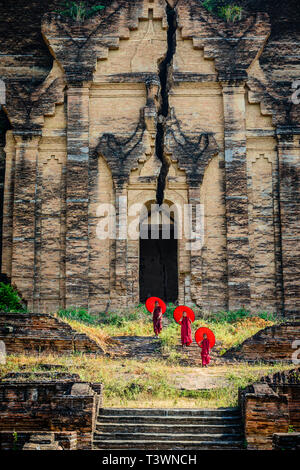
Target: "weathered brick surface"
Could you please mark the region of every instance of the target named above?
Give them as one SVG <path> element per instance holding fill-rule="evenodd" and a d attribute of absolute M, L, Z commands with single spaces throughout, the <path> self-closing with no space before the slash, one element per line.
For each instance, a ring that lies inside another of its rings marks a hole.
<path fill-rule="evenodd" d="M 245 340 L 240 346 L 229 349 L 224 355 L 225 358 L 234 358 L 239 360 L 254 361 L 265 361 L 267 362 L 282 361 L 292 362 L 295 351 L 295 345 L 293 348 L 293 343 L 300 338 L 300 322 L 289 322 L 278 325 L 271 326 L 261 330 L 253 336 Z"/>
<path fill-rule="evenodd" d="M 71 326 L 59 319 L 49 315 L 37 314 L 0 313 L 0 338 L 5 344 L 7 354 L 38 353 L 44 353 L 51 352 L 61 354 L 69 354 L 75 352 L 81 352 L 101 354 L 103 352 L 100 346 L 86 335 L 76 332 Z"/>
<path fill-rule="evenodd" d="M 299 217 L 299 106 L 291 102 L 291 84 L 299 75 L 299 33 L 280 29 L 278 17 L 275 28 L 266 11 L 274 12 L 269 3 L 252 8 L 239 23 L 226 23 L 206 11 L 197 0 L 166 1 L 162 0 L 120 0 L 106 3 L 106 10 L 80 23 L 58 15 L 56 2 L 49 2 L 49 11 L 41 1 L 40 12 L 44 12 L 40 30 L 45 42 L 41 57 L 41 69 L 35 66 L 37 59 L 5 57 L 0 65 L 0 72 L 7 84 L 7 101 L 5 109 L 12 127 L 6 134 L 6 163 L 2 270 L 16 285 L 31 310 L 48 313 L 60 307 L 76 305 L 95 311 L 139 304 L 139 241 L 120 237 L 114 240 L 100 240 L 96 230 L 102 217 L 97 211 L 100 203 L 113 203 L 119 227 L 122 214 L 118 197 L 128 197 L 127 215 L 130 223 L 135 202 L 149 204 L 163 198 L 168 205 L 177 204 L 181 212 L 185 203 L 203 204 L 205 233 L 202 249 L 186 250 L 186 236 L 178 241 L 178 302 L 195 303 L 205 312 L 246 307 L 255 310 L 275 311 L 293 317 L 299 315 L 299 246 L 297 221 Z M 36 53 L 37 39 L 35 35 L 30 41 Z"/>
<path fill-rule="evenodd" d="M 242 412 L 244 424 L 245 435 L 248 449 L 253 450 L 268 450 L 272 449 L 272 441 L 274 433 L 287 433 L 290 427 L 295 431 L 299 431 L 300 427 L 299 411 L 300 391 L 300 368 L 261 378 L 261 381 L 247 387 L 239 390 L 239 402 Z"/>
<path fill-rule="evenodd" d="M 294 432 L 290 432 L 288 433 L 274 433 L 273 436 L 273 450 L 300 450 L 300 433 Z"/>
<path fill-rule="evenodd" d="M 15 435 L 14 432 L 0 431 L 0 450 L 77 450 L 77 432 L 39 432 L 33 431 L 17 432 Z"/>
<path fill-rule="evenodd" d="M 13 444 L 12 432 L 20 433 L 22 442 L 32 444 L 41 432 L 52 433 L 52 436 L 46 436 L 46 440 L 50 438 L 51 442 L 64 448 L 74 448 L 75 444 L 78 450 L 87 450 L 92 448 L 92 434 L 95 428 L 96 419 L 99 409 L 102 405 L 102 391 L 101 384 L 95 384 L 80 382 L 79 376 L 62 376 L 54 381 L 50 374 L 38 375 L 36 379 L 29 381 L 26 375 L 19 374 L 18 379 L 7 377 L 0 381 L 0 394 L 1 398 L 0 415 L 1 446 L 6 447 Z"/>
<path fill-rule="evenodd" d="M 77 432 L 65 432 L 60 433 L 48 432 L 17 433 L 15 436 L 15 441 L 13 434 L 2 432 L 0 433 L 1 439 L 1 449 L 4 450 L 71 450 L 77 450 Z"/>

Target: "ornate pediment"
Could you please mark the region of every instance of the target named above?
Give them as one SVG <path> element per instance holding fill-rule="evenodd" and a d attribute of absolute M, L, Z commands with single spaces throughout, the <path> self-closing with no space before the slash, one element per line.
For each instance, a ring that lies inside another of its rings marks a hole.
<path fill-rule="evenodd" d="M 250 16 L 236 23 L 227 23 L 219 18 L 211 14 L 196 0 L 178 0 L 176 8 L 178 15 L 178 23 L 183 39 L 192 39 L 194 48 L 199 49 L 204 49 L 204 57 L 215 61 L 215 66 L 219 76 L 219 80 L 244 80 L 247 76 L 247 71 L 251 64 L 261 52 L 270 33 L 270 26 L 268 14 L 263 13 L 259 13 Z"/>
<path fill-rule="evenodd" d="M 145 142 L 146 136 L 146 127 L 142 116 L 134 132 L 130 135 L 126 136 L 113 133 L 105 133 L 100 137 L 99 142 L 95 150 L 95 154 L 96 158 L 100 154 L 104 157 L 111 171 L 114 182 L 117 187 L 123 187 L 128 181 L 131 170 L 137 169 L 139 160 L 143 157 L 147 143 Z"/>
<path fill-rule="evenodd" d="M 68 82 L 88 81 L 92 81 L 94 72 L 96 68 L 97 59 L 107 59 L 109 49 L 118 49 L 120 39 L 129 39 L 130 35 L 130 30 L 136 30 L 140 19 L 144 20 L 148 19 L 149 9 L 152 11 L 153 19 L 162 19 L 166 26 L 166 18 L 165 9 L 166 5 L 164 0 L 155 0 L 152 3 L 147 0 L 132 0 L 129 2 L 123 0 L 114 1 L 106 7 L 103 14 L 99 13 L 91 18 L 79 22 L 69 18 L 63 17 L 58 14 L 50 13 L 45 15 L 42 22 L 42 32 L 45 40 L 50 50 L 64 69 Z"/>
<path fill-rule="evenodd" d="M 171 160 L 178 162 L 178 167 L 186 172 L 187 178 L 189 183 L 194 186 L 199 185 L 202 181 L 205 169 L 212 157 L 218 154 L 219 148 L 214 136 L 212 132 L 208 132 L 204 131 L 199 133 L 187 133 L 182 131 L 180 123 L 177 119 L 173 108 L 170 117 L 167 122 L 166 126 L 165 147 L 166 152 L 170 155 Z"/>
<path fill-rule="evenodd" d="M 45 81 L 34 88 L 30 82 L 19 81 L 10 79 L 6 81 L 6 103 L 5 107 L 10 121 L 14 129 L 38 130 L 42 128 L 44 123 L 44 117 L 54 115 L 55 111 L 55 105 L 60 104 L 64 102 L 64 95 L 65 81 L 57 72 L 55 65 Z"/>

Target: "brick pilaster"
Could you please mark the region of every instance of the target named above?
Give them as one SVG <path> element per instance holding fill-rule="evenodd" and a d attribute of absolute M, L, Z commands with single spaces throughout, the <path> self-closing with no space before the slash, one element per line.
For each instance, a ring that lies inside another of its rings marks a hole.
<path fill-rule="evenodd" d="M 66 191 L 66 307 L 79 306 L 84 308 L 88 308 L 88 259 L 89 253 L 88 230 L 88 215 L 89 147 L 89 85 L 78 82 L 76 85 L 70 84 L 67 91 L 67 114 L 68 118 L 67 133 L 67 158 Z"/>
<path fill-rule="evenodd" d="M 227 227 L 227 252 L 228 274 L 228 309 L 231 310 L 249 306 L 250 302 L 250 290 L 249 286 L 250 270 L 249 261 L 248 216 L 247 173 L 246 158 L 246 132 L 245 109 L 245 88 L 243 82 L 222 82 L 224 115 L 225 172 L 225 196 Z"/>

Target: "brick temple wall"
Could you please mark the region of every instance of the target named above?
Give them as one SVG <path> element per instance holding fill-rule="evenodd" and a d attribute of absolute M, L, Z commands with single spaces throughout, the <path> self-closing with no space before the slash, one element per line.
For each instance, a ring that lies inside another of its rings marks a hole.
<path fill-rule="evenodd" d="M 279 433 L 286 433 L 291 429 L 298 433 L 300 429 L 299 403 L 300 401 L 300 371 L 298 367 L 297 369 L 286 371 L 262 378 L 260 382 L 254 384 L 239 390 L 239 402 L 242 411 L 247 448 L 250 450 L 272 450 L 273 435 Z"/>
<path fill-rule="evenodd" d="M 4 341 L 7 354 L 42 353 L 69 354 L 74 352 L 102 354 L 103 350 L 97 343 L 84 334 L 79 333 L 66 323 L 59 319 L 49 315 L 32 313 L 28 314 L 4 313 L 0 313 L 0 340 Z"/>
<path fill-rule="evenodd" d="M 186 233 L 178 242 L 178 302 L 195 304 L 204 312 L 242 308 L 271 311 L 293 317 L 299 315 L 299 281 L 294 274 L 299 267 L 297 215 L 300 209 L 297 200 L 299 174 L 299 108 L 290 101 L 291 82 L 300 75 L 294 65 L 300 46 L 299 36 L 284 31 L 280 42 L 266 13 L 248 12 L 241 22 L 228 24 L 207 12 L 197 0 L 134 0 L 130 3 L 120 0 L 115 3 L 108 2 L 105 11 L 79 24 L 56 14 L 57 5 L 49 6 L 49 13 L 43 1 L 40 33 L 44 41 L 40 68 L 36 66 L 36 38 L 30 40 L 35 59 L 17 60 L 6 54 L 0 68 L 7 85 L 7 101 L 5 109 L 12 128 L 6 133 L 6 160 L 2 270 L 13 282 L 32 311 L 53 312 L 59 307 L 80 306 L 93 312 L 139 305 L 139 240 L 130 238 L 100 239 L 97 231 L 103 215 L 99 209 L 100 204 L 113 204 L 118 228 L 123 215 L 120 198 L 127 198 L 127 214 L 129 224 L 133 219 L 136 201 L 148 205 L 161 201 L 182 211 L 185 204 L 202 204 L 204 209 L 204 242 L 201 248 L 187 249 Z"/>
<path fill-rule="evenodd" d="M 300 321 L 295 322 L 289 322 L 265 328 L 249 338 L 237 347 L 230 348 L 224 355 L 224 358 L 234 358 L 238 360 L 249 361 L 261 361 L 272 362 L 281 361 L 292 362 L 295 352 L 298 347 L 295 343 L 300 337 Z"/>
<path fill-rule="evenodd" d="M 0 416 L 0 446 L 3 450 L 10 445 L 14 446 L 14 440 L 10 437 L 14 431 L 20 438 L 19 445 L 28 443 L 35 433 L 47 432 L 56 434 L 55 441 L 61 441 L 63 446 L 77 446 L 77 450 L 88 450 L 92 448 L 92 437 L 99 408 L 102 407 L 102 391 L 101 384 L 93 384 L 81 382 L 78 376 L 57 377 L 55 381 L 45 374 L 41 374 L 35 379 L 27 379 L 27 383 L 21 373 L 15 378 L 3 378 L 0 382 L 0 395 L 1 399 Z M 76 442 L 74 433 L 76 433 L 77 444 Z M 67 434 L 59 436 L 60 433 Z"/>

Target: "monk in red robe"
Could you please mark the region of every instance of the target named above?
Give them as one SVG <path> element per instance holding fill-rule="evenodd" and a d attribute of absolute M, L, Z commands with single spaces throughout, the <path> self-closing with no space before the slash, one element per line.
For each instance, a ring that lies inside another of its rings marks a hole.
<path fill-rule="evenodd" d="M 201 354 L 202 363 L 202 367 L 207 367 L 210 361 L 209 350 L 210 352 L 210 344 L 206 334 L 203 335 L 203 340 L 199 343 L 202 349 Z"/>
<path fill-rule="evenodd" d="M 160 306 L 158 301 L 155 301 L 155 306 L 153 312 L 152 311 L 153 317 L 153 326 L 155 335 L 157 338 L 162 329 L 162 310 Z"/>
<path fill-rule="evenodd" d="M 184 347 L 184 345 L 189 346 L 192 342 L 191 322 L 190 318 L 187 316 L 187 312 L 183 312 L 183 316 L 181 322 L 181 339 L 182 347 Z"/>

